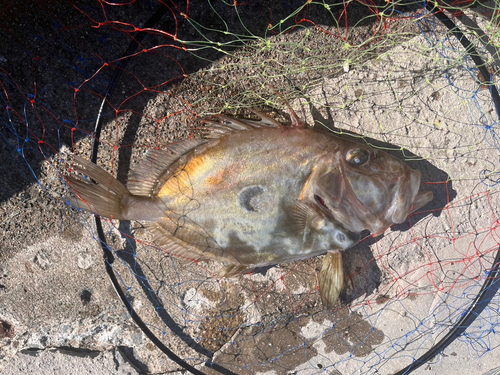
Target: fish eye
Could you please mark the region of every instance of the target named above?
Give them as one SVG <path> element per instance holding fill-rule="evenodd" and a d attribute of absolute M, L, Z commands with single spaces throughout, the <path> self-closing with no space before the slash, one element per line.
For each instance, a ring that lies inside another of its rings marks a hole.
<path fill-rule="evenodd" d="M 349 151 L 346 156 L 346 161 L 352 165 L 353 166 L 359 166 L 364 164 L 368 161 L 369 157 L 369 155 L 368 151 L 361 149 L 354 149 L 356 150 Z"/>

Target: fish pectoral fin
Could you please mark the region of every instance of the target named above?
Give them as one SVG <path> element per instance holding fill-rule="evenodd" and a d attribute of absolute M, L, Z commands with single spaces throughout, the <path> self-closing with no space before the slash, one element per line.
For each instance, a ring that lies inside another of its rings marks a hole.
<path fill-rule="evenodd" d="M 231 277 L 245 273 L 249 272 L 254 268 L 248 268 L 247 266 L 243 265 L 236 265 L 230 264 L 232 265 L 228 265 L 224 266 L 218 271 L 217 276 L 218 278 Z"/>
<path fill-rule="evenodd" d="M 319 288 L 323 303 L 329 310 L 336 302 L 344 286 L 344 271 L 342 254 L 338 251 L 329 251 L 323 260 L 322 266 L 319 275 Z"/>
<path fill-rule="evenodd" d="M 304 236 L 306 236 L 310 230 L 312 223 L 316 220 L 321 218 L 321 215 L 316 212 L 313 207 L 301 201 L 297 201 L 293 206 L 290 211 L 291 221 L 292 227 L 299 232 Z"/>
<path fill-rule="evenodd" d="M 147 229 L 154 235 L 153 242 L 164 249 L 171 254 L 187 260 L 198 261 L 212 260 L 213 258 L 210 253 L 205 253 L 199 249 L 186 243 L 183 241 L 173 236 L 163 227 L 156 223 L 146 224 Z"/>

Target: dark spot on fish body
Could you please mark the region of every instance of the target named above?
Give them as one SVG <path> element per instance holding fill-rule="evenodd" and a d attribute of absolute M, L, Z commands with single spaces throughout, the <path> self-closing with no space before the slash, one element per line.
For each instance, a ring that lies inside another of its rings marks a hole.
<path fill-rule="evenodd" d="M 270 194 L 261 186 L 255 185 L 257 186 L 252 186 L 246 187 L 240 191 L 238 198 L 240 207 L 244 209 L 249 212 L 262 212 L 260 213 L 271 212 L 274 208 L 275 204 L 275 200 L 271 194 Z"/>
<path fill-rule="evenodd" d="M 264 192 L 263 188 L 259 186 L 252 186 L 245 188 L 240 192 L 239 197 L 239 202 L 240 206 L 248 211 L 252 212 L 256 212 L 256 208 L 252 205 L 252 200 L 260 195 Z"/>

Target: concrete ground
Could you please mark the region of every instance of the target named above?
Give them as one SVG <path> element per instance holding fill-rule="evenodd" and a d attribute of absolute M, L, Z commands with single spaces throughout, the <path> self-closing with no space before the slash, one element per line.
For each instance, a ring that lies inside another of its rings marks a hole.
<path fill-rule="evenodd" d="M 370 57 L 348 60 L 343 42 L 333 42 L 329 34 L 305 29 L 279 35 L 273 49 L 260 48 L 249 60 L 245 51 L 233 56 L 213 55 L 209 65 L 201 48 L 194 62 L 183 55 L 174 57 L 192 79 L 158 89 L 172 92 L 194 105 L 196 114 L 216 113 L 227 103 L 254 106 L 265 98 L 264 79 L 279 91 L 291 86 L 306 87 L 305 100 L 290 96 L 293 108 L 309 122 L 361 134 L 368 140 L 406 149 L 411 166 L 420 170 L 435 198 L 423 214 L 414 215 L 410 222 L 392 229 L 376 241 L 369 237 L 346 255 L 352 286 L 346 292 L 345 301 L 330 313 L 323 310 L 315 285 L 320 258 L 265 270 L 255 275 L 213 282 L 218 265 L 184 265 L 145 245 L 149 239 L 140 224 L 118 224 L 120 231 L 138 236 L 135 244 L 110 226 L 105 226 L 113 249 L 137 248 L 150 282 L 180 283 L 184 289 L 162 290 L 163 284 L 152 284 L 167 303 L 172 320 L 209 350 L 215 363 L 235 373 L 284 374 L 308 374 L 395 373 L 441 338 L 478 292 L 498 245 L 499 189 L 480 182 L 482 170 L 497 171 L 498 149 L 492 146 L 484 127 L 470 125 L 496 117 L 487 89 L 478 91 L 475 78 L 461 68 L 445 70 L 446 62 L 412 23 L 405 31 L 412 35 L 374 50 Z M 0 183 L 0 370 L 6 374 L 178 374 L 186 372 L 157 349 L 135 324 L 114 291 L 107 274 L 91 216 L 71 211 L 61 199 L 67 193 L 57 172 L 68 172 L 53 153 L 89 155 L 93 121 L 101 103 L 93 95 L 100 96 L 112 71 L 95 72 L 102 66 L 101 58 L 111 60 L 128 46 L 130 39 L 120 27 L 98 27 L 104 20 L 104 11 L 85 2 L 31 3 L 12 1 L 1 16 L 5 48 L 0 49 L 1 78 L 5 108 L 2 113 Z M 114 96 L 123 112 L 107 118 L 99 162 L 126 181 L 128 166 L 140 160 L 145 148 L 189 136 L 191 114 L 176 115 L 186 102 L 155 93 L 130 105 L 140 109 L 139 121 L 125 109 L 137 89 L 134 78 L 151 88 L 183 73 L 161 63 L 174 55 L 162 51 L 149 61 L 131 62 Z M 498 317 L 499 299 L 498 294 L 468 332 L 414 374 L 498 374 Z M 114 266 L 129 288 L 135 308 L 164 339 L 179 357 L 209 359 L 188 345 L 152 315 L 151 308 L 125 263 Z M 157 7 L 150 3 L 108 10 L 107 17 L 140 26 Z M 339 71 L 299 71 L 294 69 L 309 49 L 322 51 Z M 368 23 L 352 30 L 350 38 L 358 43 L 373 33 L 374 24 Z M 474 10 L 461 18 L 464 24 L 483 25 L 487 11 Z M 142 44 L 148 49 L 166 42 L 159 35 L 150 35 Z M 500 69 L 496 52 L 485 47 L 491 71 Z M 193 6 L 193 18 L 216 14 L 214 9 Z M 61 129 L 78 116 L 82 133 Z M 294 45 L 303 38 L 305 43 L 288 55 L 280 52 L 280 46 Z M 89 78 L 89 84 L 77 94 L 71 84 Z M 186 23 L 178 26 L 183 37 L 195 39 Z M 274 20 L 290 11 L 283 5 L 274 10 Z M 193 360 L 200 372 L 219 373 Z M 168 12 L 160 26 L 167 30 L 172 25 Z M 36 93 L 37 103 L 32 111 L 29 94 Z M 311 10 L 309 16 L 321 22 L 326 20 Z M 255 17 L 255 28 L 269 19 Z M 216 91 L 217 85 L 231 87 L 223 92 Z M 331 31 L 337 27 L 327 23 L 324 27 Z M 166 122 L 147 121 L 167 117 Z M 463 89 L 458 94 L 451 82 Z M 248 89 L 246 100 L 238 97 Z M 462 93 L 479 92 L 474 97 Z M 208 28 L 205 35 L 215 37 Z"/>

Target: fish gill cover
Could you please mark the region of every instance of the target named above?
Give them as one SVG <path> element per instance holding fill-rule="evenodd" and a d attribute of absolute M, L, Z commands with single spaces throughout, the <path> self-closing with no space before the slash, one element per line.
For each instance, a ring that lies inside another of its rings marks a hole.
<path fill-rule="evenodd" d="M 147 151 L 161 149 L 202 133 L 204 119 L 217 114 L 251 117 L 248 107 L 257 109 L 282 122 L 289 122 L 287 103 L 310 124 L 389 152 L 421 171 L 424 189 L 435 193 L 432 202 L 379 236 L 363 232 L 361 243 L 343 253 L 348 286 L 338 304 L 325 310 L 318 288 L 321 257 L 270 267 L 236 277 L 218 279 L 219 262 L 195 262 L 184 259 L 155 244 L 141 222 L 103 221 L 106 248 L 113 253 L 112 269 L 132 309 L 163 344 L 187 364 L 211 373 L 370 373 L 391 374 L 415 363 L 462 318 L 491 272 L 499 245 L 499 169 L 498 110 L 491 89 L 498 81 L 499 9 L 494 1 L 437 1 L 437 11 L 450 16 L 476 48 L 474 53 L 464 47 L 422 2 L 381 1 L 113 2 L 100 1 L 36 2 L 11 1 L 0 11 L 3 50 L 0 54 L 1 110 L 0 212 L 3 239 L 0 255 L 6 269 L 19 263 L 28 276 L 19 284 L 10 280 L 7 271 L 1 274 L 2 319 L 9 328 L 8 343 L 11 348 L 65 346 L 93 348 L 102 344 L 135 346 L 136 355 L 150 373 L 182 369 L 131 328 L 130 321 L 110 288 L 99 253 L 99 240 L 92 215 L 70 206 L 71 187 L 66 178 L 74 172 L 74 156 L 89 158 L 95 141 L 99 144 L 96 163 L 124 182 Z M 459 339 L 474 359 L 498 347 L 499 305 L 498 294 Z M 91 322 L 88 334 L 68 332 L 73 298 L 83 305 L 77 314 Z M 103 316 L 122 322 L 122 333 L 112 339 L 100 336 Z M 95 277 L 79 284 L 79 295 L 53 278 L 76 279 L 85 273 Z M 45 247 L 23 258 L 17 252 L 21 245 L 31 249 L 39 242 Z M 491 77 L 484 77 L 470 55 L 477 53 Z M 161 5 L 165 13 L 150 25 L 145 23 Z M 33 345 L 33 329 L 49 331 Z M 49 315 L 46 311 L 58 319 L 59 325 L 43 326 Z M 71 244 L 84 242 L 87 250 L 77 252 Z M 103 127 L 97 138 L 94 132 L 98 118 Z M 51 240 L 55 234 L 63 234 L 60 244 Z M 58 298 L 46 298 L 56 286 Z"/>

